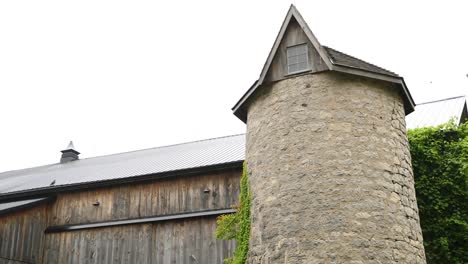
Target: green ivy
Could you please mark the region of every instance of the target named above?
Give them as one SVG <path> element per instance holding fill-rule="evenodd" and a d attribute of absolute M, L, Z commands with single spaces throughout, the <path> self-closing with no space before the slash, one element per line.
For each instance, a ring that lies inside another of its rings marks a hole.
<path fill-rule="evenodd" d="M 428 263 L 468 263 L 468 139 L 468 123 L 458 126 L 452 121 L 444 125 L 435 127 L 420 128 L 408 131 L 412 161 L 415 178 L 415 185 L 426 254 Z"/>
<path fill-rule="evenodd" d="M 241 177 L 240 186 L 239 204 L 237 212 L 233 214 L 221 215 L 217 220 L 216 238 L 226 240 L 235 239 L 237 242 L 237 246 L 232 258 L 225 259 L 225 262 L 229 264 L 243 264 L 247 263 L 247 259 L 249 247 L 250 229 L 250 205 L 251 201 L 246 163 L 244 161 L 243 172 Z"/>

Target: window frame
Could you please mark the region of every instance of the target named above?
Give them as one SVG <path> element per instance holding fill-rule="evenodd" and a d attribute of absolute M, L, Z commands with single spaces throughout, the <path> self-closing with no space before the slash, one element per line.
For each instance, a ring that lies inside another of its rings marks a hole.
<path fill-rule="evenodd" d="M 301 43 L 299 44 L 298 44 L 286 47 L 286 75 L 291 75 L 301 73 L 310 70 L 309 57 L 308 43 Z M 305 68 L 296 70 L 294 71 L 290 71 L 290 66 L 293 65 L 299 65 L 304 62 L 299 62 L 299 58 L 300 58 L 299 55 L 292 55 L 297 57 L 298 61 L 297 63 L 294 63 L 290 64 L 290 56 L 288 56 L 288 51 L 292 48 L 297 48 L 300 46 L 305 46 L 305 64 L 306 64 Z"/>

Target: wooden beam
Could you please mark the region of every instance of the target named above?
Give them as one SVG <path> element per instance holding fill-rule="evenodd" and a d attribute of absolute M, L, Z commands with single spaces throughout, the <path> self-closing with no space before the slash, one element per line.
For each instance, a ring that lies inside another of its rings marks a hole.
<path fill-rule="evenodd" d="M 167 221 L 172 220 L 192 218 L 200 217 L 213 216 L 235 213 L 237 211 L 234 209 L 219 209 L 217 210 L 210 210 L 178 214 L 158 216 L 141 218 L 133 219 L 119 220 L 100 222 L 85 224 L 68 225 L 52 226 L 46 228 L 45 233 L 51 233 L 71 231 L 86 229 L 98 228 L 118 226 L 136 224 Z"/>

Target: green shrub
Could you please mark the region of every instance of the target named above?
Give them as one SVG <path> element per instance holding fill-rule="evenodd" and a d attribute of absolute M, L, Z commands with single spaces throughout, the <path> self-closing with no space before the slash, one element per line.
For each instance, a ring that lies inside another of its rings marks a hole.
<path fill-rule="evenodd" d="M 428 263 L 468 263 L 468 122 L 457 127 L 452 121 L 447 124 L 435 127 L 420 128 L 408 131 L 415 181 L 415 185 L 426 254 Z"/>
<path fill-rule="evenodd" d="M 241 178 L 240 187 L 239 203 L 237 213 L 219 216 L 217 222 L 218 226 L 216 232 L 216 238 L 227 240 L 234 239 L 237 241 L 237 247 L 232 258 L 225 259 L 225 262 L 229 264 L 245 264 L 247 260 L 249 246 L 250 230 L 250 195 L 246 163 L 244 162 L 243 172 Z"/>

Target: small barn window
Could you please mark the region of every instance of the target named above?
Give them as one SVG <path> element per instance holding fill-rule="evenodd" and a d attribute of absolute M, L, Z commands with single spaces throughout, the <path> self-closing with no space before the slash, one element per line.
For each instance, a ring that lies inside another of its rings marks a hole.
<path fill-rule="evenodd" d="M 293 46 L 287 48 L 287 58 L 288 74 L 290 74 L 303 71 L 308 69 L 309 68 L 308 61 L 308 51 L 307 44 L 303 44 L 299 45 Z"/>

